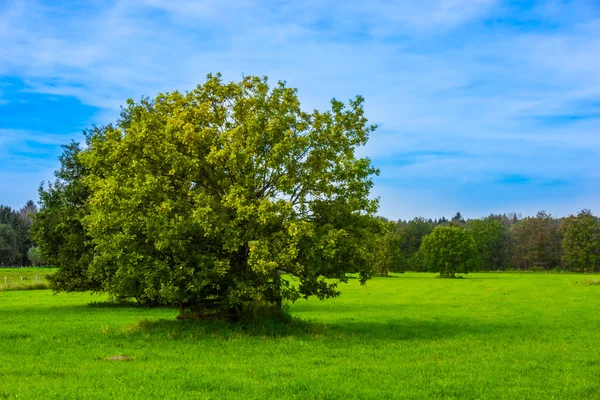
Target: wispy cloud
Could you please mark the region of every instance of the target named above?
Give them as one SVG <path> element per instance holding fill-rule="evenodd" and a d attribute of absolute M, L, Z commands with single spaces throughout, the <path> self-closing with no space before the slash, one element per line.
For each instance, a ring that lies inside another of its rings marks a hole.
<path fill-rule="evenodd" d="M 186 90 L 201 82 L 208 72 L 222 71 L 226 79 L 239 79 L 242 74 L 265 74 L 299 88 L 303 103 L 309 108 L 326 106 L 330 97 L 348 98 L 360 93 L 366 97 L 367 116 L 381 127 L 363 152 L 383 167 L 375 192 L 382 196 L 382 213 L 391 217 L 434 216 L 457 211 L 498 210 L 532 212 L 541 207 L 556 213 L 575 212 L 577 208 L 594 207 L 600 197 L 599 174 L 596 167 L 600 149 L 600 5 L 595 0 L 510 2 L 497 0 L 361 1 L 334 2 L 330 1 L 286 2 L 242 0 L 230 1 L 128 0 L 57 3 L 28 0 L 9 0 L 0 4 L 0 74 L 23 82 L 19 92 L 74 100 L 67 112 L 81 116 L 79 123 L 66 118 L 59 140 L 75 137 L 82 124 L 113 122 L 124 99 L 177 89 Z M 0 87 L 0 128 L 5 128 L 3 112 L 18 96 Z M 502 180 L 512 176 L 530 179 L 519 184 L 520 196 L 510 192 Z M 580 192 L 569 199 L 561 194 L 567 186 Z M 44 131 L 37 126 L 21 128 L 30 131 Z M 566 185 L 543 185 L 543 182 L 562 182 Z M 54 126 L 49 133 L 59 134 Z"/>

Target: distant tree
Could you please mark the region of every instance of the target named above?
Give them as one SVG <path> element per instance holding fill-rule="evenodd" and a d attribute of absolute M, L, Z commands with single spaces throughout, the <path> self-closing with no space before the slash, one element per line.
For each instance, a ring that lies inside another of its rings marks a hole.
<path fill-rule="evenodd" d="M 6 224 L 0 224 L 0 265 L 12 265 L 15 261 L 18 255 L 17 236 L 15 231 L 10 225 Z"/>
<path fill-rule="evenodd" d="M 563 257 L 563 261 L 566 266 L 572 270 L 584 272 L 591 271 L 600 271 L 600 224 L 597 218 L 593 216 L 590 210 L 583 210 L 576 216 L 572 215 L 566 219 L 562 228 L 564 237 L 562 243 Z"/>
<path fill-rule="evenodd" d="M 44 264 L 44 260 L 41 254 L 39 247 L 31 247 L 28 252 L 28 257 L 31 263 L 35 266 L 39 266 Z"/>
<path fill-rule="evenodd" d="M 517 215 L 513 213 L 510 214 L 491 214 L 485 219 L 491 219 L 499 221 L 504 227 L 509 228 L 517 222 L 519 221 L 517 220 L 513 220 L 513 215 Z"/>
<path fill-rule="evenodd" d="M 456 273 L 467 273 L 472 271 L 477 265 L 478 259 L 477 245 L 471 233 L 464 228 L 453 226 L 439 226 L 434 229 L 432 233 L 424 237 L 421 246 L 419 253 L 421 259 L 427 271 L 440 273 L 441 277 L 449 278 L 454 277 Z"/>
<path fill-rule="evenodd" d="M 488 218 L 468 221 L 467 226 L 472 233 L 477 245 L 480 264 L 480 268 L 486 270 L 501 270 L 506 268 L 508 263 L 507 252 L 507 244 L 508 240 L 507 233 L 507 229 L 499 220 L 489 217 Z"/>
<path fill-rule="evenodd" d="M 544 211 L 539 211 L 535 217 L 528 217 L 521 220 L 512 227 L 513 255 L 513 265 L 522 269 L 528 269 L 535 266 L 540 268 L 549 269 L 560 266 L 561 262 L 561 243 L 562 239 L 559 230 L 559 221 L 554 219 Z"/>
<path fill-rule="evenodd" d="M 460 212 L 457 212 L 453 218 L 451 219 L 450 223 L 457 226 L 461 226 L 465 224 L 465 221 L 463 217 Z"/>
<path fill-rule="evenodd" d="M 422 270 L 422 266 L 419 260 L 418 253 L 423 237 L 432 232 L 433 228 L 433 224 L 428 223 L 424 218 L 418 217 L 420 218 L 415 218 L 407 223 L 401 224 L 398 228 L 400 235 L 398 239 L 400 250 L 400 261 L 401 265 L 400 269 L 404 271 L 409 270 Z"/>
<path fill-rule="evenodd" d="M 387 223 L 382 225 L 382 229 L 377 235 L 374 245 L 375 245 L 373 262 L 374 272 L 379 275 L 384 276 L 388 276 L 390 272 L 403 272 L 403 255 L 401 250 L 402 234 L 396 230 L 394 223 Z"/>
<path fill-rule="evenodd" d="M 507 216 L 512 222 L 512 224 L 516 224 L 518 221 L 522 219 L 522 217 L 521 213 L 512 212 L 507 215 Z"/>
<path fill-rule="evenodd" d="M 29 200 L 24 207 L 23 206 L 19 212 L 19 217 L 20 215 L 21 219 L 25 221 L 27 227 L 31 226 L 32 222 L 33 222 L 33 218 L 37 212 L 37 207 L 33 201 Z"/>
<path fill-rule="evenodd" d="M 12 262 L 16 265 L 24 265 L 28 264 L 27 253 L 32 244 L 30 236 L 30 220 L 28 216 L 7 206 L 0 206 L 0 224 L 6 224 L 11 226 L 16 236 L 17 254 L 15 258 Z"/>

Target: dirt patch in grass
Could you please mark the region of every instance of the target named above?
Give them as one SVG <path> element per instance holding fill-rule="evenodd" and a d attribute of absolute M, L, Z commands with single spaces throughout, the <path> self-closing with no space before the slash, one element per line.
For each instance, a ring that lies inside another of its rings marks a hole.
<path fill-rule="evenodd" d="M 129 361 L 134 360 L 134 358 L 129 356 L 123 355 L 118 355 L 114 356 L 110 356 L 106 358 L 106 360 L 113 361 Z"/>
<path fill-rule="evenodd" d="M 575 285 L 588 286 L 600 286 L 600 280 L 591 278 L 592 279 L 588 279 L 581 281 L 577 281 L 574 283 Z"/>

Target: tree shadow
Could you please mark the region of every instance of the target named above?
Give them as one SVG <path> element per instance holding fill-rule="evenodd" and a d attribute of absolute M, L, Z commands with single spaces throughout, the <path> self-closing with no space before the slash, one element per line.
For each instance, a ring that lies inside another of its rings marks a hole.
<path fill-rule="evenodd" d="M 101 308 L 99 309 L 108 308 L 124 308 L 147 309 L 160 309 L 158 308 L 167 309 L 174 309 L 174 307 L 164 305 L 147 303 L 139 303 L 133 300 L 113 301 L 107 300 L 105 301 L 93 301 L 87 304 L 82 305 L 85 307 L 94 308 Z"/>
<path fill-rule="evenodd" d="M 514 279 L 514 277 L 501 276 L 505 273 L 499 272 L 474 272 L 466 274 L 459 274 L 454 278 L 440 278 L 439 274 L 435 273 L 421 272 L 407 271 L 407 274 L 396 274 L 392 277 L 403 279 L 416 279 L 423 280 L 440 279 L 444 281 L 453 281 L 457 279 L 472 280 L 487 280 L 491 279 L 495 280 L 502 279 Z M 486 274 L 486 277 L 476 277 L 472 274 Z"/>
<path fill-rule="evenodd" d="M 380 323 L 374 322 L 345 322 L 325 323 L 297 318 L 292 318 L 290 322 L 283 323 L 276 321 L 260 321 L 247 325 L 222 321 L 204 321 L 160 319 L 152 321 L 146 320 L 140 321 L 124 329 L 124 334 L 132 336 L 166 336 L 172 339 L 190 339 L 199 340 L 219 338 L 227 340 L 234 338 L 294 338 L 319 341 L 352 339 L 366 342 L 419 341 L 437 340 L 463 336 L 482 336 L 495 334 L 511 327 L 499 323 L 485 324 L 464 320 L 424 320 L 408 318 L 399 318 Z"/>
<path fill-rule="evenodd" d="M 431 340 L 445 339 L 460 336 L 478 336 L 495 334 L 510 327 L 499 323 L 490 324 L 486 324 L 469 320 L 454 319 L 450 320 L 428 320 L 409 318 L 397 318 L 384 323 L 362 322 L 334 323 L 330 325 L 332 332 L 338 333 L 342 336 L 349 336 L 390 341 Z"/>
<path fill-rule="evenodd" d="M 394 275 L 392 276 L 398 278 L 403 279 L 421 279 L 428 280 L 432 279 L 436 277 L 436 275 L 429 273 L 420 273 L 410 272 L 406 274 L 400 274 Z"/>
<path fill-rule="evenodd" d="M 72 305 L 49 309 L 54 318 L 59 318 L 67 323 L 70 318 L 81 320 L 81 313 L 92 314 L 100 314 L 110 309 L 120 310 L 130 315 L 132 311 L 140 314 L 138 322 L 117 328 L 111 328 L 110 335 L 125 335 L 129 338 L 143 340 L 153 337 L 166 337 L 172 340 L 193 340 L 257 338 L 273 339 L 282 338 L 293 338 L 322 341 L 351 339 L 376 344 L 383 342 L 440 340 L 463 336 L 481 336 L 494 335 L 507 330 L 519 329 L 500 322 L 492 323 L 454 316 L 436 316 L 431 318 L 397 317 L 392 316 L 398 311 L 398 304 L 388 305 L 371 304 L 367 307 L 376 315 L 386 316 L 385 321 L 362 321 L 355 308 L 350 308 L 345 312 L 339 309 L 330 311 L 319 309 L 319 313 L 335 315 L 336 321 L 325 322 L 298 316 L 293 311 L 287 318 L 276 320 L 264 317 L 246 323 L 206 320 L 176 320 L 177 310 L 170 308 L 164 309 L 173 311 L 172 317 L 166 318 L 150 314 L 150 319 L 144 319 L 143 314 L 149 309 L 129 303 L 92 302 L 94 303 Z M 23 308 L 3 311 L 3 315 L 8 319 L 23 320 L 23 316 L 29 315 L 33 318 L 39 316 L 40 308 Z M 312 307 L 302 308 L 301 314 L 310 314 Z M 409 307 L 421 307 L 417 303 Z"/>

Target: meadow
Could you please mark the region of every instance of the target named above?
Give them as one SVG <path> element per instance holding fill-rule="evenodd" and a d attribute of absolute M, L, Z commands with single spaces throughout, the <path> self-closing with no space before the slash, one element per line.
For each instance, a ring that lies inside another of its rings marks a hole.
<path fill-rule="evenodd" d="M 9 290 L 31 290 L 50 287 L 46 278 L 47 275 L 58 270 L 55 268 L 47 268 L 30 267 L 26 268 L 0 268 L 0 291 Z"/>
<path fill-rule="evenodd" d="M 106 302 L 106 297 L 87 293 L 53 295 L 50 290 L 0 292 L 0 399 L 70 399 L 74 398 L 113 399 L 151 398 L 172 399 L 292 399 L 432 399 L 600 399 L 600 286 L 576 284 L 594 275 L 481 273 L 468 274 L 464 279 L 436 279 L 433 274 L 409 273 L 371 280 L 363 287 L 355 279 L 342 286 L 342 296 L 328 301 L 302 300 L 288 307 L 295 321 L 289 325 L 268 324 L 247 328 L 220 322 L 175 321 L 177 310 L 114 305 Z"/>

